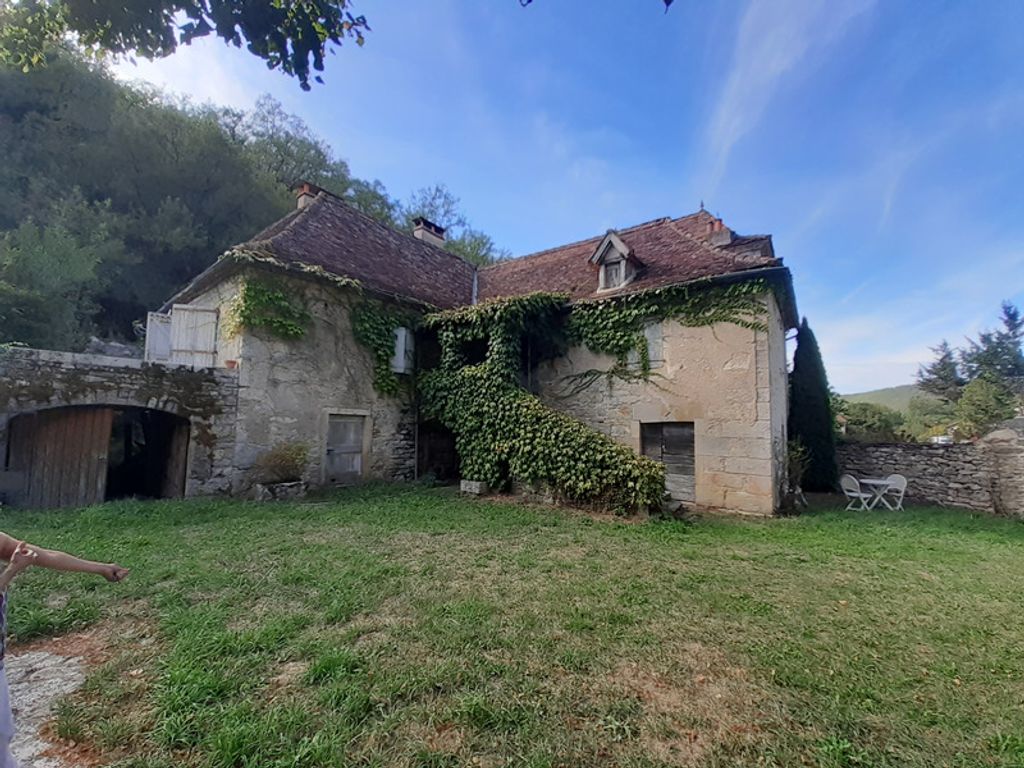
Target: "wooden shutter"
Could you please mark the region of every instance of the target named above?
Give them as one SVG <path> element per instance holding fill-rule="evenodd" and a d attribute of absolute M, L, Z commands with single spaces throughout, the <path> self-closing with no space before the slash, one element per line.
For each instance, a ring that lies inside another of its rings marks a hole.
<path fill-rule="evenodd" d="M 326 454 L 325 458 L 326 482 L 333 484 L 351 484 L 359 481 L 363 474 L 363 437 L 365 425 L 365 416 L 329 415 Z"/>
<path fill-rule="evenodd" d="M 170 363 L 190 366 L 194 368 L 213 367 L 216 361 L 216 351 L 218 311 L 214 309 L 205 309 L 177 304 L 172 307 L 171 318 L 171 338 Z"/>
<path fill-rule="evenodd" d="M 165 362 L 170 359 L 171 341 L 171 317 L 167 314 L 151 312 L 147 316 L 147 325 L 145 341 L 145 353 L 144 360 L 152 362 Z"/>
<path fill-rule="evenodd" d="M 393 372 L 405 374 L 411 373 L 413 369 L 414 351 L 414 336 L 411 330 L 407 328 L 401 327 L 394 330 L 395 343 L 393 356 L 391 362 L 391 369 Z"/>
<path fill-rule="evenodd" d="M 695 497 L 695 439 L 694 424 L 690 422 L 665 422 L 659 423 L 641 424 L 641 447 L 643 455 L 662 462 L 665 466 L 666 476 L 666 487 L 672 498 L 682 501 L 693 501 Z"/>

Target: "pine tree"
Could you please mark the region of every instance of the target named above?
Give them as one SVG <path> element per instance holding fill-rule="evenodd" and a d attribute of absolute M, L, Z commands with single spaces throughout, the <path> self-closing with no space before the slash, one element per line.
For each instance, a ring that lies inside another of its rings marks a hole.
<path fill-rule="evenodd" d="M 943 340 L 940 345 L 931 348 L 936 357 L 932 363 L 920 367 L 917 376 L 918 385 L 921 390 L 934 395 L 949 403 L 955 403 L 959 400 L 962 391 L 967 382 L 961 375 L 955 354 L 947 341 Z"/>
<path fill-rule="evenodd" d="M 838 475 L 832 414 L 827 376 L 816 339 L 805 317 L 798 331 L 792 374 L 790 376 L 790 406 L 788 431 L 790 440 L 798 439 L 808 450 L 808 465 L 803 484 L 805 490 L 830 492 L 836 487 Z"/>

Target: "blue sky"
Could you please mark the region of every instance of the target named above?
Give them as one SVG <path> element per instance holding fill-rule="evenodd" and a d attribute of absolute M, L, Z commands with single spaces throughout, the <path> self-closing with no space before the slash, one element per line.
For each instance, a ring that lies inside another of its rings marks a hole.
<path fill-rule="evenodd" d="M 799 307 L 817 333 L 832 383 L 843 393 L 911 382 L 929 347 L 945 337 L 955 344 L 996 320 L 1001 299 L 1024 302 L 1024 4 L 1016 0 L 977 3 L 895 0 L 677 0 L 666 15 L 659 0 L 537 0 L 526 10 L 515 0 L 393 0 L 389 3 L 361 0 L 355 7 L 373 27 L 364 49 L 348 44 L 329 58 L 325 84 L 308 93 L 246 53 L 207 39 L 160 62 L 118 65 L 118 72 L 203 100 L 246 108 L 268 91 L 325 137 L 359 176 L 380 179 L 394 196 L 442 180 L 460 197 L 472 223 L 518 255 L 662 216 L 693 212 L 702 201 L 741 234 L 772 233 L 777 253 L 794 272 Z"/>

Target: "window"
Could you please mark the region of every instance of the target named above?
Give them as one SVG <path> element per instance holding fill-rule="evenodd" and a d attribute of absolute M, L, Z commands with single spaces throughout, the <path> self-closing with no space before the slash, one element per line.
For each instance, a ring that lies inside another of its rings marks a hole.
<path fill-rule="evenodd" d="M 391 370 L 396 373 L 411 374 L 414 369 L 414 333 L 408 328 L 401 327 L 396 329 L 394 333 L 395 341 L 394 353 L 391 362 Z"/>
<path fill-rule="evenodd" d="M 695 500 L 695 431 L 693 422 L 641 423 L 641 451 L 644 455 L 661 462 L 665 465 L 666 477 L 666 488 L 672 498 L 678 501 L 691 502 Z"/>
<path fill-rule="evenodd" d="M 218 313 L 216 309 L 201 308 L 190 305 L 174 304 L 170 317 L 170 342 L 169 359 L 171 364 L 188 366 L 194 368 L 213 367 L 216 362 L 218 327 Z"/>
<path fill-rule="evenodd" d="M 651 370 L 664 366 L 664 355 L 663 348 L 662 325 L 659 321 L 645 326 L 643 332 L 647 346 L 649 366 Z M 640 365 L 640 357 L 635 349 L 630 351 L 627 358 L 627 364 L 630 368 L 639 369 Z"/>
<path fill-rule="evenodd" d="M 617 261 L 608 263 L 604 265 L 604 283 L 602 287 L 605 289 L 615 288 L 622 284 L 623 264 L 621 261 Z"/>

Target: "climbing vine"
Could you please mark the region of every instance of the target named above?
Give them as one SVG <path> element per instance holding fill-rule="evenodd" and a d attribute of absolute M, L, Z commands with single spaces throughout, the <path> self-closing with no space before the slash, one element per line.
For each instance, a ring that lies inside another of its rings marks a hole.
<path fill-rule="evenodd" d="M 608 371 L 590 371 L 575 375 L 576 381 L 591 381 L 603 375 L 628 380 L 650 378 L 649 352 L 644 330 L 646 325 L 672 320 L 691 327 L 711 326 L 717 323 L 730 323 L 754 330 L 765 330 L 763 295 L 769 288 L 762 279 L 722 286 L 704 281 L 635 293 L 611 299 L 581 301 L 574 304 L 568 322 L 567 333 L 571 342 L 584 345 L 594 352 L 608 354 L 616 359 Z M 635 362 L 629 360 L 635 354 Z"/>
<path fill-rule="evenodd" d="M 280 288 L 260 280 L 248 279 L 243 282 L 239 291 L 229 306 L 226 319 L 228 335 L 236 335 L 242 328 L 263 329 L 280 338 L 290 340 L 301 338 L 305 333 L 311 321 L 311 317 L 300 298 L 290 296 Z"/>
<path fill-rule="evenodd" d="M 412 330 L 419 326 L 420 314 L 411 310 L 401 309 L 373 299 L 363 299 L 354 306 L 351 314 L 353 331 L 356 340 L 371 352 L 374 363 L 374 388 L 383 395 L 396 395 L 401 390 L 401 379 L 391 368 L 391 361 L 395 351 L 395 330 L 402 327 Z"/>
<path fill-rule="evenodd" d="M 572 418 L 550 408 L 517 384 L 522 366 L 555 354 L 567 344 L 579 344 L 616 359 L 610 370 L 581 373 L 583 378 L 600 376 L 649 380 L 651 373 L 644 326 L 673 319 L 689 327 L 729 323 L 756 330 L 765 330 L 763 295 L 769 286 L 760 280 L 722 286 L 705 282 L 663 288 L 611 299 L 578 302 L 570 306 L 565 294 L 537 293 L 426 315 L 424 326 L 437 332 L 442 351 L 440 367 L 421 376 L 420 388 L 425 416 L 439 420 L 453 431 L 464 477 L 482 480 L 499 489 L 514 478 L 529 483 L 547 483 L 559 497 L 569 502 L 598 504 L 622 512 L 659 508 L 665 493 L 664 465 L 640 455 Z M 485 361 L 469 364 L 466 348 L 486 341 Z M 524 356 L 524 343 L 541 350 Z"/>

